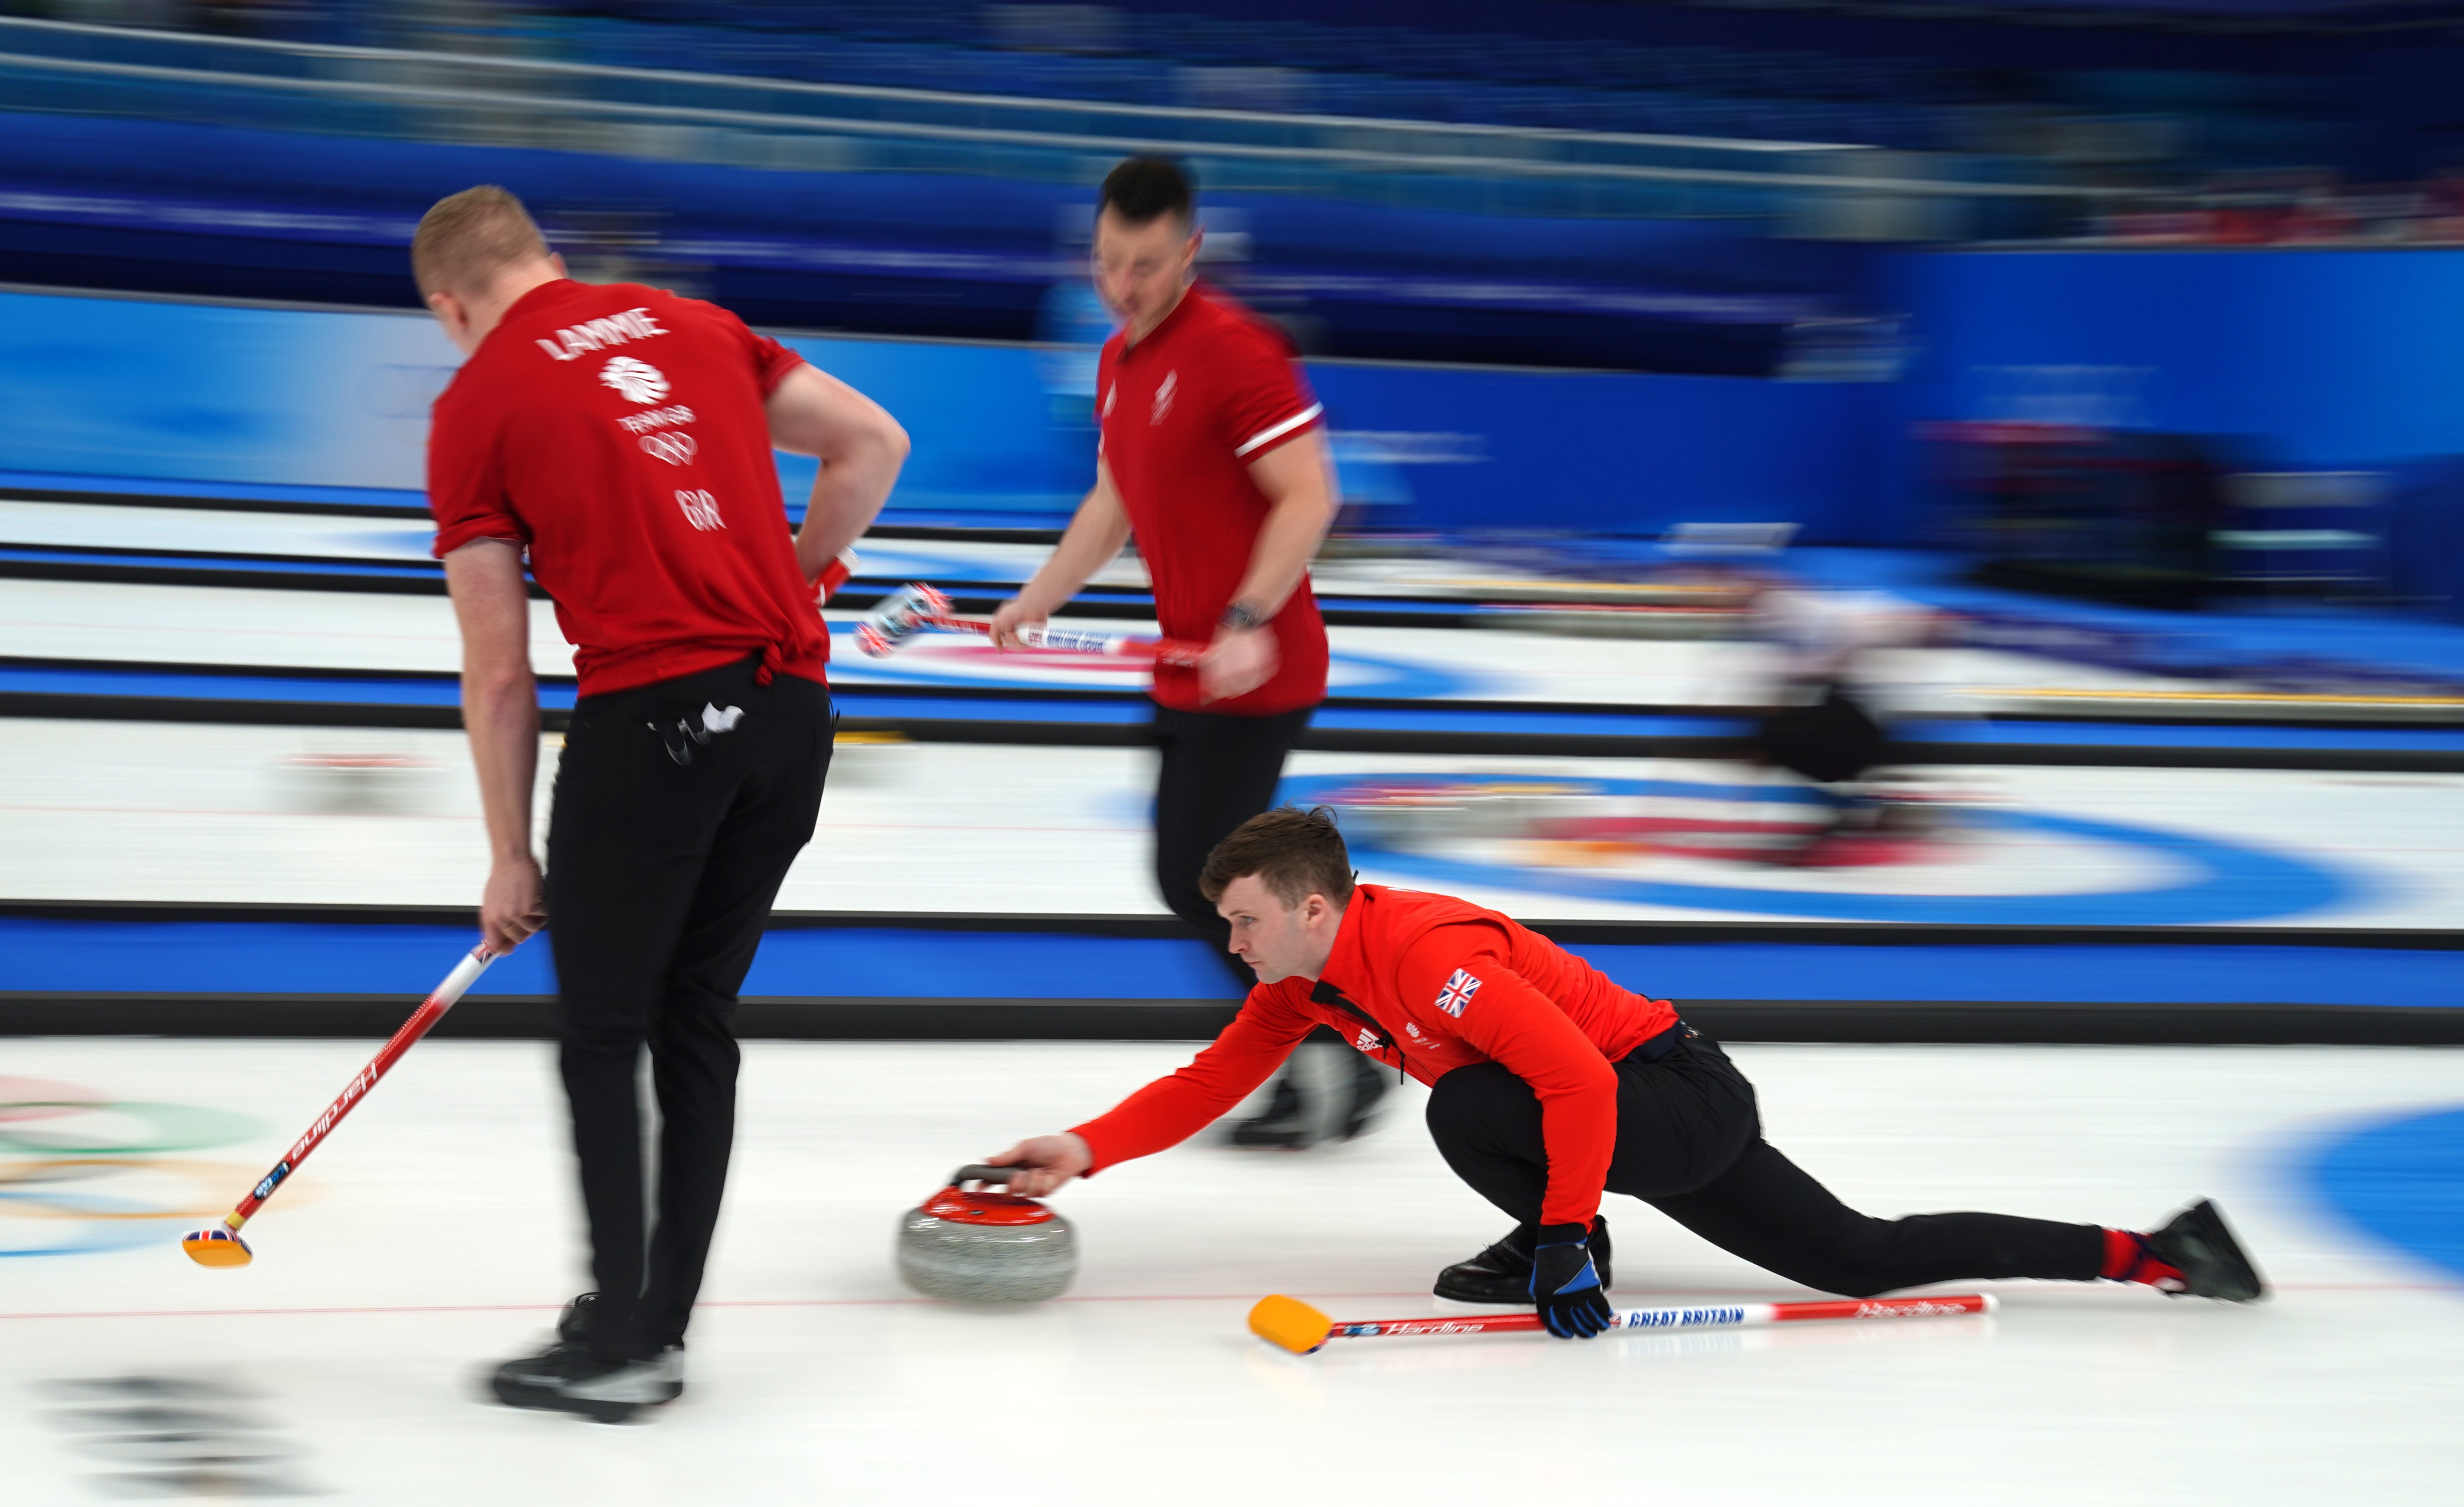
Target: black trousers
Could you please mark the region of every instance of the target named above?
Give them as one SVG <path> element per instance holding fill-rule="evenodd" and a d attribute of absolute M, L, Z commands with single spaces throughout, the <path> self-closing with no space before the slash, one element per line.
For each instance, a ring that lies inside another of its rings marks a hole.
<path fill-rule="evenodd" d="M 1618 1133 L 1606 1189 L 1641 1199 L 1714 1244 L 1793 1281 L 1826 1292 L 1859 1298 L 1952 1279 L 2028 1278 L 2084 1280 L 2098 1277 L 2104 1248 L 2101 1227 L 1977 1212 L 1933 1213 L 1884 1220 L 1855 1212 L 1762 1139 L 1753 1088 L 1715 1042 L 1681 1032 L 1677 1046 L 1654 1062 L 1634 1054 L 1618 1063 Z M 1548 1173 L 1539 1105 L 1529 1085 L 1497 1063 L 1456 1068 L 1438 1080 L 1427 1106 L 1427 1121 L 1442 1155 L 1458 1175 L 1519 1223 L 1538 1223 Z"/>
<path fill-rule="evenodd" d="M 1161 755 L 1155 800 L 1155 873 L 1168 908 L 1201 932 L 1244 996 L 1256 981 L 1253 972 L 1226 950 L 1230 928 L 1199 890 L 1199 880 L 1209 852 L 1240 824 L 1269 808 L 1287 757 L 1309 723 L 1314 707 L 1262 718 L 1179 710 L 1157 704 L 1154 710 L 1153 735 Z"/>
<path fill-rule="evenodd" d="M 599 1303 L 591 1345 L 608 1360 L 646 1358 L 681 1340 L 700 1283 L 720 1204 L 732 1146 L 738 1055 L 730 1017 L 781 880 L 814 829 L 832 745 L 832 709 L 823 686 L 785 675 L 759 687 L 748 663 L 578 702 L 556 779 L 545 884 L 561 1011 L 561 1067 L 570 1104 Z M 655 1229 L 647 1228 L 638 1063 L 647 1043 L 661 1118 Z"/>

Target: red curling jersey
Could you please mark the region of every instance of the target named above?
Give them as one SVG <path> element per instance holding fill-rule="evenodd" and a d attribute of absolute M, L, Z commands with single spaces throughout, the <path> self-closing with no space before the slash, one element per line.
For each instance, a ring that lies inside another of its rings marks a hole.
<path fill-rule="evenodd" d="M 803 359 L 716 306 L 644 286 L 555 280 L 522 295 L 482 342 L 433 406 L 428 484 L 438 558 L 477 538 L 500 538 L 525 545 L 532 576 L 552 600 L 586 696 L 622 690 L 762 655 L 763 668 L 824 682 L 829 639 L 796 558 L 772 453 L 764 401 Z"/>
<path fill-rule="evenodd" d="M 1247 471 L 1250 463 L 1322 424 L 1322 409 L 1299 372 L 1289 342 L 1279 332 L 1203 286 L 1191 288 L 1155 329 L 1133 346 L 1117 332 L 1100 352 L 1096 391 L 1101 451 L 1152 577 L 1159 625 L 1167 638 L 1206 643 L 1238 590 L 1271 506 Z M 1158 664 L 1152 691 L 1157 703 L 1179 710 L 1265 717 L 1314 705 L 1325 696 L 1329 660 L 1325 627 L 1306 575 L 1269 624 L 1278 647 L 1278 669 L 1265 684 L 1239 697 L 1202 704 L 1197 668 Z"/>
<path fill-rule="evenodd" d="M 1596 1212 L 1617 1134 L 1616 1061 L 1678 1022 L 1672 1005 L 1630 993 L 1577 957 L 1503 914 L 1448 896 L 1361 884 L 1354 889 L 1322 976 L 1256 985 L 1234 1021 L 1185 1068 L 1147 1085 L 1109 1112 L 1074 1128 L 1094 1153 L 1091 1171 L 1166 1148 L 1198 1132 L 1264 1082 L 1314 1026 L 1331 1025 L 1361 1050 L 1428 1084 L 1462 1065 L 1496 1061 L 1531 1085 L 1541 1104 L 1550 1169 L 1541 1218 L 1549 1224 L 1587 1224 Z"/>

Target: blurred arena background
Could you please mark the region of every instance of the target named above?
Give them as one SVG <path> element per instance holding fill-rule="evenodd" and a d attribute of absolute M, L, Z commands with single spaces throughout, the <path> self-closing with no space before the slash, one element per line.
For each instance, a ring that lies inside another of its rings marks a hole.
<path fill-rule="evenodd" d="M 882 402 L 913 435 L 913 456 L 831 618 L 842 732 L 820 834 L 789 878 L 740 1016 L 747 1037 L 874 1041 L 1195 1040 L 1230 1016 L 1221 974 L 1150 887 L 1141 677 L 948 638 L 881 662 L 854 653 L 855 619 L 907 580 L 988 611 L 1034 569 L 1093 474 L 1093 350 L 1111 327 L 1085 276 L 1093 186 L 1124 153 L 1171 152 L 1199 180 L 1210 275 L 1288 332 L 1327 409 L 1345 513 L 1316 570 L 1335 676 L 1284 794 L 1338 807 L 1366 878 L 1453 891 L 1523 918 L 1723 1038 L 1743 1042 L 2454 1046 L 2464 1019 L 2464 11 L 2427 0 L 2035 0 L 2034 4 L 1208 3 L 1028 4 L 10 0 L 0 11 L 0 1031 L 14 1037 L 381 1037 L 468 940 L 486 857 L 456 700 L 457 640 L 421 490 L 428 408 L 459 359 L 421 311 L 405 247 L 430 201 L 483 181 L 520 193 L 581 278 L 645 281 L 719 301 Z M 2339 1198 L 2450 1282 L 2464 1269 L 2464 1128 L 2449 1114 L 2408 1171 L 2345 1169 Z M 1838 693 L 1872 718 L 1872 758 L 1827 780 L 1770 761 L 1770 719 Z M 541 946 L 500 963 L 439 1036 L 548 1037 L 555 980 Z M 183 1213 L 94 1227 L 84 1246 L 0 1203 L 0 1256 L 113 1248 Z M 1073 618 L 1136 629 L 1154 610 L 1133 554 L 1077 600 Z M 574 700 L 571 652 L 536 600 L 533 652 L 552 721 Z M 0 1105 L 0 1127 L 64 1102 L 38 1083 Z M 812 463 L 781 457 L 792 499 Z"/>

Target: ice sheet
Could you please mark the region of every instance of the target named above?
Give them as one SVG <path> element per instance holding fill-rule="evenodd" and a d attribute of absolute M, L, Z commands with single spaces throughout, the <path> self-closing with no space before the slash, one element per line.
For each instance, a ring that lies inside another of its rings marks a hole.
<path fill-rule="evenodd" d="M 485 875 L 485 850 L 466 744 L 460 732 L 0 719 L 0 806 L 12 840 L 0 843 L 0 893 L 15 898 L 419 905 L 472 905 Z M 2169 833 L 2257 852 L 2347 881 L 2341 902 L 2271 913 L 2263 894 L 2243 919 L 2305 925 L 2450 926 L 2464 893 L 2464 777 L 2287 772 L 2005 768 L 1944 770 L 1942 782 L 2027 821 L 1981 825 L 1903 864 L 1813 871 L 1699 857 L 1585 861 L 1599 872 L 1698 886 L 1693 904 L 1584 896 L 1543 883 L 1568 870 L 1474 841 L 1443 849 L 1483 863 L 1473 882 L 1434 885 L 1525 917 L 1771 916 L 1889 898 L 1899 919 L 1926 920 L 1929 897 L 2030 896 L 2057 923 L 2066 897 L 2101 898 L 2177 880 L 2197 865 L 2161 840 Z M 1152 755 L 1140 750 L 913 744 L 840 748 L 816 839 L 788 876 L 779 905 L 797 910 L 1159 914 L 1149 872 Z M 1299 754 L 1287 768 L 1296 782 L 1332 776 L 1487 774 L 1734 785 L 1737 766 L 1673 761 Z M 1365 877 L 1428 888 L 1434 881 L 1364 850 Z M 557 740 L 546 740 L 537 811 L 545 821 Z M 2152 906 L 2135 914 L 2149 923 L 2179 919 Z M 336 769 L 351 761 L 391 760 L 390 768 Z M 2123 829 L 2125 841 L 2082 834 Z"/>
<path fill-rule="evenodd" d="M 257 1263 L 216 1273 L 185 1262 L 172 1239 L 233 1199 L 366 1054 L 363 1042 L 13 1041 L 6 1068 L 120 1099 L 240 1109 L 254 1125 L 236 1141 L 161 1155 L 212 1165 L 164 1175 L 89 1168 L 74 1188 L 182 1210 L 118 1252 L 0 1261 L 0 1441 L 15 1501 L 101 1500 L 188 1446 L 135 1443 L 75 1382 L 134 1377 L 207 1383 L 225 1399 L 209 1427 L 299 1486 L 349 1502 L 1027 1502 L 1495 1501 L 2418 1503 L 2453 1499 L 2464 1292 L 2334 1222 L 2288 1171 L 2304 1145 L 2359 1113 L 2464 1099 L 2464 1057 L 2390 1049 L 1738 1048 L 1775 1143 L 1851 1201 L 1879 1213 L 1967 1207 L 2144 1225 L 2193 1195 L 2216 1196 L 2280 1291 L 2273 1303 L 2238 1309 L 2098 1284 L 1983 1284 L 2006 1300 L 1991 1319 L 1559 1342 L 1527 1336 L 1359 1343 L 1302 1360 L 1265 1350 L 1242 1332 L 1247 1302 L 1282 1289 L 1355 1319 L 1427 1313 L 1432 1274 L 1497 1235 L 1502 1220 L 1449 1176 L 1416 1122 L 1417 1088 L 1368 1139 L 1325 1153 L 1256 1155 L 1196 1144 L 1065 1190 L 1056 1200 L 1083 1229 L 1086 1263 L 1070 1299 L 1022 1312 L 974 1312 L 912 1300 L 890 1267 L 892 1221 L 953 1166 L 1082 1116 L 1184 1057 L 1175 1045 L 752 1044 L 737 1163 L 680 1404 L 630 1429 L 514 1412 L 474 1400 L 481 1366 L 534 1343 L 580 1278 L 578 1229 L 549 1046 L 446 1041 L 424 1043 L 251 1227 Z M 1626 1201 L 1612 1199 L 1622 1300 L 1803 1296 Z M 147 1123 L 97 1112 L 55 1125 L 131 1142 Z M 0 1227 L 79 1226 L 0 1202 Z"/>

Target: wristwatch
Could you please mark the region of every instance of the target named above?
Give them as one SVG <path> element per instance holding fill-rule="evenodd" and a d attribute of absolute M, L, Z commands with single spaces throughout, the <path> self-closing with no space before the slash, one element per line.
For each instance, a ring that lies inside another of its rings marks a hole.
<path fill-rule="evenodd" d="M 1245 601 L 1235 601 L 1225 607 L 1219 619 L 1219 626 L 1241 631 L 1253 630 L 1262 626 L 1268 621 L 1268 617 Z"/>

